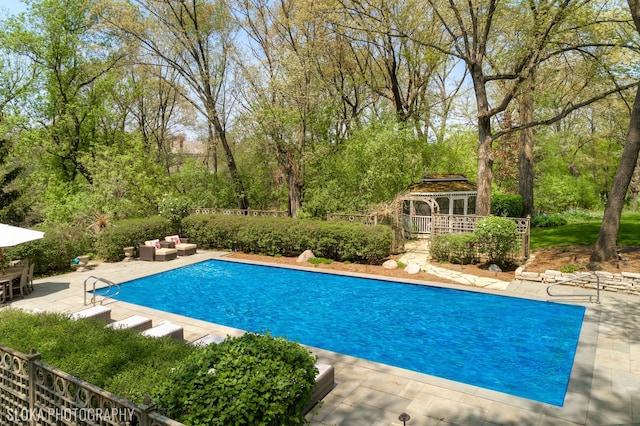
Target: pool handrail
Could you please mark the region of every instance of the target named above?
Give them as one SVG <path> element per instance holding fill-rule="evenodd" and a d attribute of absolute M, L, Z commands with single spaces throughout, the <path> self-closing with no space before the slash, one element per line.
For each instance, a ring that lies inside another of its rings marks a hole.
<path fill-rule="evenodd" d="M 595 275 L 596 279 L 596 293 L 595 297 L 596 299 L 595 303 L 598 304 L 600 303 L 600 278 L 598 274 L 592 273 L 586 273 L 557 282 L 549 284 L 546 288 L 547 294 L 551 297 L 560 297 L 564 298 L 571 297 L 589 297 L 589 302 L 593 303 L 592 300 L 594 296 L 593 294 L 584 293 L 570 294 L 552 294 L 550 290 L 552 287 L 565 284 L 575 280 L 582 279 Z"/>
<path fill-rule="evenodd" d="M 83 303 L 86 307 L 87 303 L 87 282 L 91 279 L 93 279 L 92 287 L 92 291 L 93 295 L 89 303 L 92 303 L 94 307 L 96 304 L 96 282 L 102 282 L 107 284 L 107 290 L 102 299 L 99 305 L 102 305 L 105 300 L 112 298 L 116 296 L 120 293 L 120 286 L 117 284 L 104 278 L 102 278 L 91 275 L 86 278 L 84 282 L 84 301 Z M 116 288 L 115 293 L 111 294 L 112 288 Z"/>

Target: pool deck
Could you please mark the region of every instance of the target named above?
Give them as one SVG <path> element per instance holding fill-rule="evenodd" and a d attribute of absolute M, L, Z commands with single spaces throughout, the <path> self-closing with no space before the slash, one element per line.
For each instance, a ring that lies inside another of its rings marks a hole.
<path fill-rule="evenodd" d="M 334 366 L 336 386 L 324 399 L 323 405 L 308 416 L 312 425 L 344 425 L 365 426 L 404 425 L 398 418 L 401 413 L 409 414 L 408 426 L 421 425 L 615 425 L 640 423 L 640 297 L 602 292 L 600 304 L 581 302 L 587 309 L 564 406 L 557 407 L 476 387 L 324 350 L 311 348 L 320 361 Z M 89 276 L 96 276 L 118 283 L 201 261 L 225 256 L 224 252 L 200 251 L 194 255 L 166 262 L 131 261 L 95 265 L 86 270 L 34 280 L 34 292 L 22 299 L 17 297 L 7 306 L 29 310 L 55 311 L 72 313 L 84 309 L 84 281 Z M 104 304 L 112 309 L 112 319 L 117 320 L 136 314 L 151 318 L 154 325 L 166 320 L 184 326 L 184 339 L 191 341 L 210 333 L 223 336 L 243 334 L 240 330 L 126 303 L 110 300 Z M 494 285 L 473 287 L 430 283 L 441 287 L 471 290 L 541 300 L 549 300 L 543 284 L 515 281 L 496 289 Z M 420 283 L 407 277 L 406 282 Z M 180 291 L 180 283 L 176 283 L 176 291 Z"/>

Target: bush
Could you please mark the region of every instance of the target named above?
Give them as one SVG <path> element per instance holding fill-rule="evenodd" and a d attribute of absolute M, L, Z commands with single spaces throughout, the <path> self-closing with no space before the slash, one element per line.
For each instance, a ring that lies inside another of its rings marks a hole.
<path fill-rule="evenodd" d="M 158 216 L 142 219 L 128 219 L 112 223 L 103 230 L 99 235 L 96 247 L 98 255 L 108 261 L 121 261 L 124 257 L 123 247 L 132 246 L 137 247 L 138 244 L 151 239 L 164 239 L 165 236 L 174 234 L 178 231 L 171 227 L 169 220 Z"/>
<path fill-rule="evenodd" d="M 9 260 L 28 258 L 30 262 L 35 263 L 35 273 L 42 274 L 58 271 L 64 271 L 69 270 L 71 260 L 80 255 L 88 254 L 93 251 L 91 238 L 85 229 L 69 225 L 58 225 L 49 227 L 45 226 L 37 229 L 45 233 L 42 239 L 25 243 L 4 249 L 5 258 Z"/>
<path fill-rule="evenodd" d="M 432 246 L 430 250 L 431 254 L 438 260 L 444 262 L 448 262 L 456 264 L 471 264 L 477 262 L 476 249 L 476 236 L 472 234 L 454 234 L 450 235 L 446 234 L 444 235 L 436 235 L 433 240 Z"/>
<path fill-rule="evenodd" d="M 94 320 L 72 321 L 66 315 L 57 313 L 30 314 L 16 309 L 0 309 L 0 344 L 8 346 L 27 354 L 33 347 L 41 354 L 43 362 L 63 370 L 68 373 L 134 402 L 141 403 L 145 395 L 150 395 L 159 382 L 165 379 L 174 365 L 198 349 L 193 346 L 170 339 L 161 339 L 147 338 L 132 330 L 117 330 L 105 328 L 103 322 Z"/>
<path fill-rule="evenodd" d="M 317 372 L 315 365 L 316 358 L 301 345 L 278 338 L 250 333 L 246 333 L 242 337 L 228 338 L 220 344 L 212 344 L 198 351 L 177 365 L 163 383 L 158 386 L 153 398 L 159 410 L 169 417 L 187 424 L 225 425 L 232 424 L 256 425 L 260 424 L 281 425 L 307 424 L 302 412 L 309 401 Z"/>
<path fill-rule="evenodd" d="M 390 254 L 392 241 L 392 230 L 386 226 L 371 226 L 358 223 L 331 222 L 285 218 L 244 217 L 221 215 L 191 215 L 182 222 L 185 235 L 202 248 L 233 250 L 275 256 L 277 255 L 293 257 L 308 249 L 312 250 L 316 256 L 339 261 L 363 262 L 374 264 L 380 263 Z"/>
<path fill-rule="evenodd" d="M 511 255 L 517 248 L 518 238 L 517 227 L 515 222 L 509 219 L 501 217 L 486 217 L 478 221 L 474 233 L 477 239 L 478 251 L 488 256 L 488 262 L 496 264 L 501 267 L 506 267 L 512 264 Z"/>
<path fill-rule="evenodd" d="M 531 227 L 536 228 L 555 227 L 562 226 L 567 224 L 567 220 L 560 215 L 551 215 L 543 214 L 534 216 L 531 220 Z"/>
<path fill-rule="evenodd" d="M 521 195 L 507 194 L 494 194 L 491 200 L 491 214 L 495 216 L 518 218 L 522 216 L 523 208 L 523 203 Z"/>

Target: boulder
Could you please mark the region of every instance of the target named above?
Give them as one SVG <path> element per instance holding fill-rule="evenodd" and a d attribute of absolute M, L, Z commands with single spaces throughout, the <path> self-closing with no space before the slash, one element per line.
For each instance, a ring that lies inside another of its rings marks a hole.
<path fill-rule="evenodd" d="M 396 261 L 394 260 L 386 260 L 382 265 L 382 266 L 384 269 L 393 270 L 398 268 L 398 265 Z"/>
<path fill-rule="evenodd" d="M 311 250 L 306 250 L 298 256 L 296 260 L 296 262 L 300 263 L 309 262 L 307 261 L 311 258 L 315 258 L 315 256 Z"/>
<path fill-rule="evenodd" d="M 420 265 L 414 263 L 410 263 L 404 270 L 409 274 L 416 274 L 420 272 L 421 270 Z"/>

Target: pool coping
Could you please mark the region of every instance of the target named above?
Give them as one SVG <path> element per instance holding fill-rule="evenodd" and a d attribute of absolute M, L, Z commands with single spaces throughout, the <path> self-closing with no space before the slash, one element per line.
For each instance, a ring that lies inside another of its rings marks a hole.
<path fill-rule="evenodd" d="M 336 370 L 336 386 L 325 398 L 322 406 L 314 410 L 308 417 L 313 425 L 350 424 L 398 424 L 398 415 L 402 412 L 410 413 L 412 420 L 406 424 L 501 424 L 513 422 L 520 424 L 556 424 L 561 421 L 577 424 L 588 424 L 591 418 L 606 419 L 610 424 L 630 422 L 638 417 L 633 409 L 621 411 L 620 404 L 612 404 L 611 412 L 593 413 L 594 373 L 599 346 L 599 329 L 602 325 L 603 305 L 571 303 L 587 307 L 576 352 L 564 406 L 559 407 L 474 386 L 311 347 L 321 362 L 332 364 Z M 200 252 L 195 255 L 168 262 L 147 262 L 137 261 L 97 265 L 96 270 L 85 273 L 78 272 L 35 280 L 36 291 L 25 298 L 16 300 L 10 305 L 27 309 L 52 310 L 72 313 L 82 309 L 82 283 L 87 275 L 99 275 L 116 282 L 122 282 L 210 259 L 297 269 L 321 273 L 327 273 L 493 294 L 547 301 L 540 288 L 517 282 L 506 291 L 408 279 L 400 279 L 367 274 L 330 271 L 304 266 L 285 265 L 228 258 L 226 252 Z M 243 331 L 119 301 L 110 301 L 107 305 L 113 309 L 113 318 L 120 319 L 135 313 L 150 316 L 154 321 L 169 320 L 185 326 L 185 339 L 193 340 L 205 334 L 240 335 Z M 631 389 L 636 389 L 635 372 L 631 371 Z M 615 301 L 622 297 L 621 303 L 627 303 L 627 298 L 616 295 Z M 626 388 L 618 393 L 627 399 Z"/>

